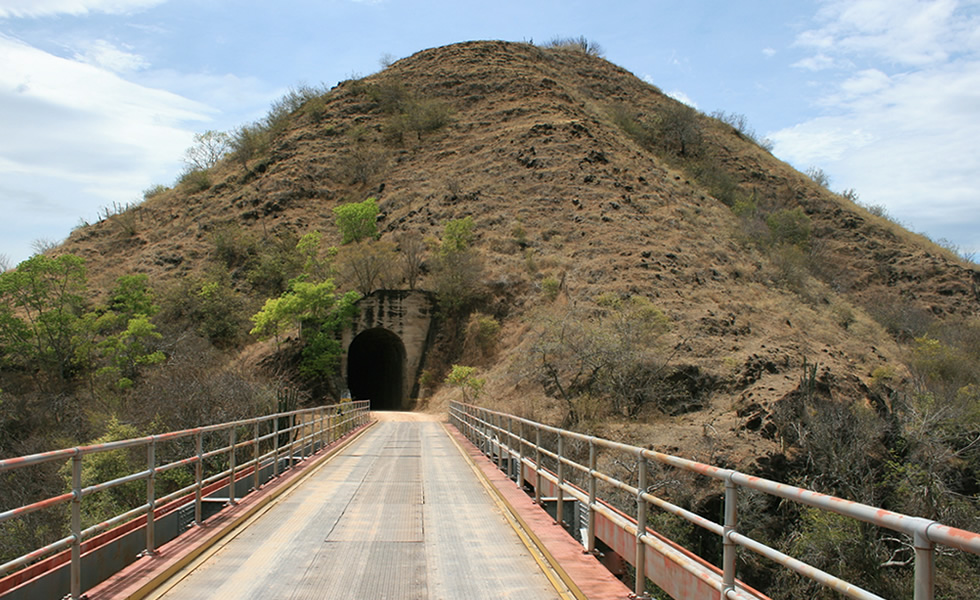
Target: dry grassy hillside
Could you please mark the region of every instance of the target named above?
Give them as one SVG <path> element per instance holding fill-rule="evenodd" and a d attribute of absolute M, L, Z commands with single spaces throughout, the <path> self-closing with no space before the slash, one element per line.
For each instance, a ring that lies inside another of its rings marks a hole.
<path fill-rule="evenodd" d="M 488 299 L 484 307 L 505 325 L 494 358 L 481 361 L 490 374 L 489 398 L 512 398 L 526 410 L 540 411 L 542 391 L 509 362 L 524 355 L 534 338 L 533 312 L 545 304 L 540 283 L 548 277 L 562 281 L 560 304 L 586 302 L 605 292 L 648 297 L 669 317 L 673 364 L 690 368 L 692 401 L 691 444 L 711 422 L 714 429 L 734 429 L 766 412 L 771 404 L 797 388 L 804 359 L 820 364 L 820 379 L 835 397 L 865 402 L 872 371 L 885 365 L 902 373 L 902 354 L 881 323 L 888 319 L 867 312 L 887 307 L 901 323 L 934 316 L 977 315 L 980 273 L 931 244 L 823 189 L 723 122 L 698 115 L 706 154 L 727 177 L 721 193 L 691 174 L 682 161 L 665 160 L 618 125 L 613 113 L 626 109 L 640 121 L 674 109 L 678 103 L 619 67 L 582 52 L 502 42 L 473 42 L 419 52 L 364 80 L 346 81 L 293 114 L 265 155 L 242 164 L 230 158 L 211 170 L 209 187 L 196 192 L 186 183 L 152 197 L 136 209 L 74 232 L 64 248 L 86 258 L 94 277 L 109 278 L 123 272 L 144 272 L 161 282 L 202 270 L 214 252 L 214 233 L 230 223 L 260 237 L 321 229 L 332 243 L 339 242 L 330 211 L 340 203 L 378 197 L 383 236 L 409 229 L 433 237 L 448 220 L 472 215 L 487 270 Z M 768 211 L 801 207 L 812 221 L 811 243 L 803 260 L 780 257 L 758 243 L 759 225 L 737 217 L 724 194 L 752 199 Z M 448 125 L 431 131 L 398 128 L 384 105 L 405 95 L 448 108 Z"/>
<path fill-rule="evenodd" d="M 234 132 L 233 150 L 214 166 L 190 172 L 171 188 L 155 188 L 142 203 L 75 231 L 58 251 L 85 258 L 92 295 L 104 297 L 120 274 L 145 273 L 156 292 L 166 365 L 134 369 L 135 387 L 120 390 L 102 385 L 92 364 L 62 386 L 56 402 L 86 410 L 35 410 L 53 404 L 30 365 L 3 370 L 6 404 L 0 404 L 0 450 L 24 453 L 30 446 L 22 430 L 52 427 L 36 414 L 87 415 L 55 427 L 72 435 L 102 435 L 104 416 L 121 414 L 139 427 L 161 427 L 275 405 L 276 391 L 294 382 L 302 338 L 261 342 L 248 335 L 250 315 L 285 290 L 304 262 L 295 245 L 307 232 L 322 231 L 321 270 L 327 273 L 328 247 L 342 245 L 333 209 L 374 196 L 381 242 L 404 243 L 406 233 L 430 242 L 418 287 L 436 290 L 439 274 L 438 240 L 448 222 L 472 217 L 478 281 L 466 303 L 442 311 L 435 343 L 424 363 L 419 408 L 440 413 L 461 391 L 441 384 L 453 364 L 473 366 L 485 384 L 477 401 L 545 421 L 564 424 L 977 530 L 980 526 L 980 272 L 976 266 L 829 190 L 774 157 L 746 130 L 698 113 L 574 43 L 544 48 L 522 43 L 472 42 L 418 52 L 376 74 L 325 90 L 299 90 L 275 105 L 266 120 Z M 861 559 L 801 513 L 776 504 L 740 507 L 750 535 L 779 545 L 889 596 L 907 583 L 911 569 L 878 567 L 906 550 L 894 539 L 861 529 Z M 718 500 L 694 484 L 673 481 L 664 493 L 681 505 L 715 518 Z M 752 563 L 739 573 L 764 590 L 774 586 L 791 597 L 818 597 L 804 583 L 773 580 L 769 568 Z M 948 562 L 940 576 L 968 591 L 975 583 L 976 563 Z M 698 534 L 665 521 L 656 525 L 694 541 Z"/>

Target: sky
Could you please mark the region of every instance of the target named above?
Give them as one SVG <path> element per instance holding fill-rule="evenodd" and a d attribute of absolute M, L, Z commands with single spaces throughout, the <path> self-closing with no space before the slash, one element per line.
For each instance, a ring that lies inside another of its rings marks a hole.
<path fill-rule="evenodd" d="M 263 117 L 272 102 L 297 85 L 332 85 L 379 71 L 383 57 L 401 58 L 427 48 L 469 40 L 496 39 L 542 43 L 555 38 L 584 36 L 602 46 L 606 58 L 705 113 L 720 111 L 744 115 L 757 134 L 773 141 L 773 154 L 801 170 L 820 168 L 830 179 L 831 190 L 856 190 L 862 203 L 879 207 L 905 226 L 980 259 L 980 0 L 605 0 L 276 0 L 0 0 L 0 266 L 13 266 L 30 256 L 38 246 L 63 240 L 79 224 L 96 221 L 104 210 L 141 201 L 143 191 L 158 184 L 172 185 L 185 167 L 183 157 L 195 134 L 208 130 L 228 131 Z"/>

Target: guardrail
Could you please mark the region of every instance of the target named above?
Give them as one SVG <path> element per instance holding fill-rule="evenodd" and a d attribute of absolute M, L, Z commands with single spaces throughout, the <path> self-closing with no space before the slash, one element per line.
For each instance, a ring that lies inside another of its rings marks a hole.
<path fill-rule="evenodd" d="M 736 548 L 743 547 L 851 598 L 866 600 L 884 600 L 879 596 L 737 532 L 736 506 L 739 488 L 746 488 L 875 525 L 908 535 L 913 539 L 915 551 L 914 600 L 933 600 L 935 592 L 935 545 L 939 544 L 980 556 L 980 534 L 943 525 L 934 521 L 893 512 L 695 461 L 549 426 L 508 414 L 455 402 L 450 405 L 450 422 L 488 455 L 496 458 L 499 468 L 516 460 L 518 465 L 518 485 L 524 485 L 526 469 L 534 479 L 535 500 L 540 503 L 543 484 L 549 481 L 557 492 L 557 521 L 562 523 L 564 494 L 581 502 L 589 510 L 584 546 L 592 553 L 596 546 L 596 517 L 600 514 L 628 535 L 635 536 L 635 557 L 624 556 L 636 569 L 634 589 L 637 596 L 645 594 L 645 578 L 657 579 L 647 569 L 646 548 L 651 548 L 689 573 L 692 579 L 706 582 L 717 591 L 716 597 L 734 599 L 758 598 L 736 582 Z M 684 509 L 650 493 L 647 482 L 649 461 L 712 478 L 724 484 L 724 523 L 717 523 Z M 722 538 L 723 546 L 721 578 L 705 572 L 703 561 L 692 560 L 687 552 L 666 544 L 659 534 L 636 524 L 647 523 L 647 512 L 650 505 L 682 518 Z M 597 469 L 597 452 L 599 448 L 636 461 L 636 482 L 622 481 Z M 596 496 L 599 481 L 636 498 L 635 522 Z M 572 460 L 565 447 L 568 440 L 588 445 L 588 465 Z M 572 485 L 566 475 L 566 467 L 585 477 L 585 489 Z M 543 432 L 556 438 L 552 449 L 541 443 Z M 557 468 L 549 470 L 542 465 L 546 459 Z"/>
<path fill-rule="evenodd" d="M 139 438 L 66 449 L 20 457 L 0 460 L 0 473 L 53 462 L 70 463 L 71 491 L 0 512 L 0 523 L 21 517 L 34 512 L 70 503 L 70 531 L 69 535 L 0 566 L 0 578 L 13 574 L 50 555 L 70 549 L 70 597 L 74 600 L 81 598 L 82 588 L 81 556 L 83 541 L 118 525 L 139 518 L 146 526 L 145 554 L 153 554 L 156 549 L 154 520 L 159 507 L 193 494 L 194 524 L 201 525 L 205 488 L 220 487 L 227 480 L 228 496 L 220 500 L 236 505 L 236 483 L 252 475 L 251 492 L 260 488 L 260 470 L 271 465 L 273 478 L 359 426 L 368 422 L 369 401 L 354 401 L 339 404 L 292 411 Z M 146 481 L 145 503 L 90 527 L 82 529 L 82 503 L 85 498 L 124 484 L 138 481 Z M 146 469 L 108 481 L 82 484 L 82 469 L 84 457 L 106 452 L 145 447 Z M 194 483 L 158 498 L 154 490 L 157 474 L 182 467 L 193 468 Z M 163 444 L 193 438 L 194 448 L 188 455 L 175 457 L 165 463 L 157 461 L 157 451 Z M 205 463 L 218 464 L 218 473 L 205 474 Z M 205 438 L 212 442 L 216 436 L 220 441 L 218 447 L 205 446 Z M 240 461 L 240 454 L 247 454 L 251 448 L 251 459 Z"/>

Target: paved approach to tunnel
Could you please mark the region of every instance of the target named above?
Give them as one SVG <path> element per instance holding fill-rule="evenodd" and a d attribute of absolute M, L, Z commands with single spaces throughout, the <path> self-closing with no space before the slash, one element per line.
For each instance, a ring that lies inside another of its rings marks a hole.
<path fill-rule="evenodd" d="M 549 599 L 562 597 L 530 554 L 440 423 L 432 421 L 395 421 L 386 418 L 310 478 L 277 501 L 276 506 L 197 563 L 179 573 L 152 597 L 170 599 L 241 598 L 464 599 L 482 598 Z"/>

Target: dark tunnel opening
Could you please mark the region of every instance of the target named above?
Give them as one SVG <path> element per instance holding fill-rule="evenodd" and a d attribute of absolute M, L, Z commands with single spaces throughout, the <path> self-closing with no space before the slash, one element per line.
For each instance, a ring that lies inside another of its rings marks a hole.
<path fill-rule="evenodd" d="M 383 328 L 376 328 L 364 331 L 355 337 L 348 348 L 347 371 L 347 384 L 353 398 L 360 400 L 366 399 L 371 400 L 371 410 L 403 410 L 403 381 L 406 353 L 401 339 L 395 334 Z"/>

